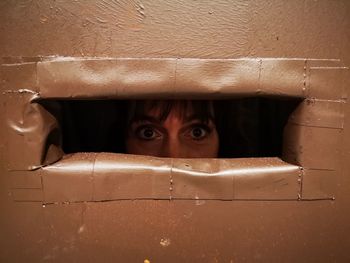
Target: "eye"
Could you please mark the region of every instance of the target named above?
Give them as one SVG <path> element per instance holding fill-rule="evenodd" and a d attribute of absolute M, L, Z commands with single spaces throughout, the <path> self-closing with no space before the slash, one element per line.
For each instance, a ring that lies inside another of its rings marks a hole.
<path fill-rule="evenodd" d="M 208 126 L 208 128 L 206 127 L 196 126 L 192 128 L 191 129 L 189 133 L 189 137 L 190 135 L 191 139 L 198 140 L 204 139 L 204 138 L 208 136 L 208 135 L 210 131 Z"/>
<path fill-rule="evenodd" d="M 161 137 L 161 135 L 154 127 L 148 126 L 142 126 L 137 129 L 136 132 L 137 137 L 143 140 L 153 140 L 159 137 Z"/>

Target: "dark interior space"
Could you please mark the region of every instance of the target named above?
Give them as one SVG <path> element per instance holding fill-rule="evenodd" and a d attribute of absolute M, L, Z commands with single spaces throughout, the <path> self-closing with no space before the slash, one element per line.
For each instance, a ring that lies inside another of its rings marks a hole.
<path fill-rule="evenodd" d="M 214 101 L 216 127 L 220 138 L 219 153 L 219 158 L 260 157 L 281 157 L 283 140 L 283 130 L 289 116 L 301 101 L 300 99 L 251 97 L 235 99 Z M 48 100 L 39 102 L 56 117 L 60 125 L 62 138 L 62 148 L 65 153 L 86 152 L 106 152 L 125 153 L 125 139 L 126 119 L 128 107 L 128 101 L 118 100 Z"/>

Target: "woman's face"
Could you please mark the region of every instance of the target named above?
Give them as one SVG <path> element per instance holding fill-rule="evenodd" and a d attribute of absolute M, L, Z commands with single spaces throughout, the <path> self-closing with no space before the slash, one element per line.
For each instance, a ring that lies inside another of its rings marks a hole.
<path fill-rule="evenodd" d="M 143 116 L 132 121 L 127 130 L 126 149 L 128 153 L 132 154 L 147 155 L 161 157 L 184 158 L 213 158 L 217 157 L 218 153 L 219 142 L 218 135 L 214 122 L 211 118 L 204 122 L 193 111 L 192 107 L 188 107 L 186 114 L 181 114 L 181 106 L 175 104 L 171 109 L 166 119 L 161 121 L 159 118 L 162 108 L 156 107 L 145 112 Z"/>

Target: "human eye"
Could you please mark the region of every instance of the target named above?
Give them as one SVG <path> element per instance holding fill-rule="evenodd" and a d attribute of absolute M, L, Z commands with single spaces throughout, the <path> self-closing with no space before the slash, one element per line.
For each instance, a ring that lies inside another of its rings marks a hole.
<path fill-rule="evenodd" d="M 162 136 L 160 132 L 154 127 L 150 125 L 142 125 L 138 127 L 137 126 L 135 133 L 137 137 L 138 138 L 142 140 L 154 140 L 161 137 Z"/>
<path fill-rule="evenodd" d="M 194 140 L 202 140 L 209 136 L 210 132 L 211 134 L 211 129 L 208 125 L 202 124 L 196 124 L 190 127 L 189 128 L 186 135 L 191 139 Z"/>

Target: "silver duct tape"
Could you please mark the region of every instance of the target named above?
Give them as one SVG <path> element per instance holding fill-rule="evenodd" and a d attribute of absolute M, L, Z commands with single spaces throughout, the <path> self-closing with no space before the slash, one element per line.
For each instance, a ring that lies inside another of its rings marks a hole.
<path fill-rule="evenodd" d="M 100 58 L 58 57 L 39 57 L 37 58 L 3 58 L 1 67 L 2 83 L 3 90 L 29 90 L 40 93 L 41 98 L 142 98 L 153 97 L 162 98 L 174 96 L 178 98 L 188 96 L 201 97 L 211 95 L 219 99 L 225 96 L 257 96 L 255 95 L 306 97 L 324 99 L 346 99 L 345 87 L 349 85 L 348 68 L 341 65 L 340 61 L 336 59 L 301 59 L 261 58 L 225 59 L 147 58 Z"/>
<path fill-rule="evenodd" d="M 344 106 L 345 102 L 340 100 L 336 101 L 332 100 L 307 99 L 301 102 L 293 113 L 289 116 L 289 122 L 294 124 L 315 127 L 331 128 L 342 129 L 344 125 Z"/>
<path fill-rule="evenodd" d="M 208 59 L 88 59 L 70 58 L 66 59 L 52 58 L 38 60 L 34 63 L 29 60 L 14 64 L 5 64 L 1 66 L 1 86 L 3 106 L 5 113 L 5 167 L 10 170 L 31 170 L 56 162 L 64 155 L 59 145 L 46 145 L 46 138 L 57 126 L 57 121 L 39 105 L 32 102 L 39 98 L 178 98 L 192 96 L 196 98 L 226 98 L 238 96 L 290 96 L 304 98 L 309 96 L 291 116 L 284 137 L 284 159 L 298 166 L 278 164 L 258 166 L 259 159 L 253 160 L 247 167 L 248 160 L 172 160 L 170 165 L 169 160 L 126 155 L 108 155 L 80 154 L 65 157 L 63 161 L 43 169 L 44 173 L 43 180 L 46 189 L 44 198 L 46 202 L 61 200 L 76 201 L 92 201 L 147 198 L 156 199 L 221 199 L 225 200 L 246 199 L 268 200 L 281 199 L 295 199 L 299 191 L 297 167 L 331 171 L 337 167 L 337 156 L 343 123 L 344 90 L 347 83 L 347 68 L 338 66 L 336 60 L 278 59 L 230 59 L 226 60 Z M 32 199 L 39 200 L 39 189 L 30 187 L 30 177 L 17 180 L 18 185 L 27 184 L 27 189 L 13 187 L 18 199 L 24 200 L 25 192 L 34 191 Z M 304 185 L 310 185 L 307 181 L 317 177 L 311 175 Z M 23 149 L 19 159 L 18 149 Z M 187 161 L 189 166 L 183 166 Z"/>
<path fill-rule="evenodd" d="M 101 154 L 73 154 L 50 166 L 42 168 L 43 172 L 43 185 L 45 202 L 103 201 L 110 200 L 155 199 L 188 199 L 199 200 L 203 199 L 224 200 L 248 199 L 255 200 L 297 200 L 300 187 L 298 179 L 300 168 L 286 163 L 277 158 L 237 159 L 179 159 L 159 158 L 144 156 L 99 153 Z"/>
<path fill-rule="evenodd" d="M 335 170 L 339 165 L 339 157 L 341 146 L 341 142 L 343 130 L 339 129 L 307 126 L 290 123 L 288 123 L 284 130 L 283 159 L 288 162 L 301 166 L 305 168 L 327 170 Z"/>
<path fill-rule="evenodd" d="M 305 88 L 304 59 L 298 59 L 235 59 L 178 59 L 174 58 L 164 59 L 83 59 L 60 59 L 52 61 L 38 62 L 38 86 L 42 98 L 89 98 L 93 97 L 106 98 L 182 98 L 190 96 L 194 98 L 201 98 L 210 96 L 210 98 L 223 98 L 239 96 L 282 96 L 305 97 Z"/>
<path fill-rule="evenodd" d="M 319 67 L 311 67 L 309 71 L 309 75 L 310 87 L 307 96 L 311 98 L 323 99 L 330 100 L 345 100 L 347 97 L 347 88 L 350 84 L 349 71 L 348 67 L 321 66 Z"/>
<path fill-rule="evenodd" d="M 5 167 L 9 170 L 33 170 L 45 165 L 55 162 L 61 158 L 64 154 L 59 144 L 55 144 L 47 145 L 47 141 L 50 135 L 57 130 L 59 130 L 58 123 L 54 116 L 47 111 L 39 104 L 30 102 L 37 96 L 30 93 L 7 93 L 2 95 L 4 98 L 4 103 L 1 105 L 5 113 L 4 120 L 4 135 L 6 139 L 4 141 L 6 153 L 4 160 Z"/>
<path fill-rule="evenodd" d="M 307 200 L 328 199 L 332 200 L 336 198 L 337 190 L 337 180 L 338 176 L 336 171 L 321 170 L 315 169 L 316 170 L 310 169 L 305 169 L 303 174 L 302 191 L 302 199 Z"/>
<path fill-rule="evenodd" d="M 25 63 L 2 65 L 0 67 L 0 89 L 1 93 L 16 92 L 22 93 L 27 92 L 31 93 L 38 94 L 37 75 L 37 63 L 32 62 L 30 63 Z"/>

